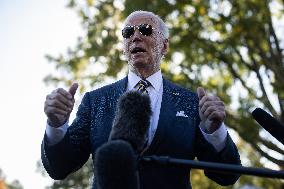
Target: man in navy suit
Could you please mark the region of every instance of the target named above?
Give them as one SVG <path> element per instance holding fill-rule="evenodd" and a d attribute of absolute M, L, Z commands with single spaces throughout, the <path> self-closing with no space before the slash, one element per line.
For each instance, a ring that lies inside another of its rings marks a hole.
<path fill-rule="evenodd" d="M 42 145 L 42 159 L 44 166 L 51 177 L 55 179 L 63 179 L 69 174 L 81 168 L 88 159 L 90 154 L 94 157 L 96 149 L 108 140 L 114 118 L 118 98 L 125 92 L 131 90 L 137 90 L 137 83 L 142 80 L 150 85 L 146 89 L 151 101 L 152 116 L 148 133 L 148 145 L 144 155 L 161 155 L 193 160 L 196 156 L 199 160 L 225 163 L 240 164 L 240 158 L 236 147 L 228 133 L 224 123 L 225 117 L 225 109 L 224 104 L 218 97 L 207 95 L 204 89 L 199 87 L 196 93 L 178 86 L 163 78 L 160 68 L 161 60 L 168 50 L 169 32 L 164 22 L 156 15 L 150 12 L 142 11 L 135 11 L 127 17 L 122 31 L 124 48 L 123 52 L 127 60 L 129 68 L 128 76 L 121 80 L 85 94 L 77 112 L 76 117 L 69 128 L 68 119 L 74 104 L 74 97 L 78 84 L 74 83 L 67 92 L 60 88 L 55 90 L 47 96 L 44 110 L 47 116 L 47 123 L 46 130 Z M 140 187 L 144 189 L 160 188 L 165 189 L 191 189 L 189 176 L 190 170 L 183 168 L 164 167 L 157 165 L 144 165 L 139 167 Z M 205 171 L 205 175 L 221 185 L 230 185 L 236 182 L 239 176 Z M 93 188 L 96 188 L 96 182 L 94 177 Z"/>

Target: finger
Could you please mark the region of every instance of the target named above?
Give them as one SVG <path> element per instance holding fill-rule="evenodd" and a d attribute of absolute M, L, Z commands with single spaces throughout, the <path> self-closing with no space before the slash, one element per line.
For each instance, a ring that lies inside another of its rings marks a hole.
<path fill-rule="evenodd" d="M 215 109 L 225 109 L 224 103 L 221 101 L 208 101 L 204 102 L 204 104 L 200 106 L 200 110 L 203 114 L 209 107 L 215 107 Z"/>
<path fill-rule="evenodd" d="M 53 93 L 51 94 L 50 94 L 46 101 L 49 105 L 53 105 L 50 103 L 56 102 L 54 101 L 58 101 L 62 103 L 68 107 L 68 108 L 72 108 L 74 104 L 73 99 L 71 100 L 72 99 L 67 99 L 66 96 L 65 96 L 60 93 Z"/>
<path fill-rule="evenodd" d="M 79 83 L 73 83 L 69 89 L 69 93 L 71 94 L 72 98 L 74 98 L 74 96 L 79 85 L 77 84 Z"/>
<path fill-rule="evenodd" d="M 71 100 L 73 98 L 71 94 L 64 89 L 63 88 L 59 88 L 53 93 L 58 94 L 59 93 L 60 94 L 64 96 L 66 96 L 64 97 Z"/>
<path fill-rule="evenodd" d="M 225 113 L 226 115 L 224 107 L 216 106 L 211 106 L 207 108 L 203 113 L 204 117 L 208 119 L 213 118 L 211 117 L 216 115 L 221 117 L 225 117 Z"/>
<path fill-rule="evenodd" d="M 212 113 L 208 115 L 208 119 L 214 121 L 223 122 L 224 121 L 226 116 L 225 112 L 219 111 L 212 111 L 214 112 L 210 112 Z"/>
<path fill-rule="evenodd" d="M 207 110 L 214 105 L 212 105 L 212 102 L 205 102 L 204 104 L 200 106 L 200 111 L 203 115 L 204 114 L 206 110 Z"/>
<path fill-rule="evenodd" d="M 48 117 L 52 116 L 57 114 L 66 116 L 70 113 L 67 111 L 65 111 L 56 107 L 52 106 L 49 106 L 45 107 L 45 112 Z"/>
<path fill-rule="evenodd" d="M 202 113 L 204 117 L 204 118 L 208 119 L 208 116 L 213 112 L 217 110 L 213 107 L 209 107 L 203 112 Z"/>
<path fill-rule="evenodd" d="M 214 96 L 207 95 L 205 96 L 199 101 L 199 105 L 200 107 L 203 106 L 205 102 L 210 101 L 220 101 L 220 99 L 218 97 Z"/>
<path fill-rule="evenodd" d="M 56 97 L 54 99 L 58 100 L 62 103 L 69 107 L 69 108 L 73 107 L 74 103 L 74 102 L 73 98 L 69 99 L 71 98 L 65 98 L 67 97 L 61 94 L 58 93 L 54 95 Z M 71 96 L 70 93 L 69 96 Z"/>
<path fill-rule="evenodd" d="M 199 87 L 197 89 L 197 94 L 200 101 L 202 98 L 203 97 L 207 94 L 206 93 L 204 89 L 205 88 Z"/>
<path fill-rule="evenodd" d="M 60 101 L 56 99 L 52 100 L 46 101 L 46 106 L 50 106 L 55 107 L 62 110 L 67 111 L 71 111 L 72 107 L 73 106 L 68 106 Z"/>

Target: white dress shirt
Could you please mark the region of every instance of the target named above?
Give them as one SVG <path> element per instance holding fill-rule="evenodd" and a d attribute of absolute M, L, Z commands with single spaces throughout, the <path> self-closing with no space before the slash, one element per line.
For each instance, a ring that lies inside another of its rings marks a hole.
<path fill-rule="evenodd" d="M 150 145 L 154 137 L 158 124 L 159 117 L 161 106 L 163 90 L 163 81 L 161 71 L 159 71 L 147 78 L 146 78 L 151 84 L 151 86 L 147 88 L 148 93 L 151 101 L 151 107 L 153 114 L 150 121 L 150 127 L 148 133 L 148 145 Z M 205 133 L 204 126 L 200 125 L 200 129 L 205 139 L 214 146 L 217 151 L 221 151 L 225 146 L 225 142 L 227 135 L 227 131 L 226 127 L 223 123 L 216 131 L 210 134 Z M 62 140 L 67 130 L 68 126 L 69 126 L 67 121 L 65 124 L 57 128 L 52 127 L 47 124 L 46 129 L 47 140 L 49 145 L 54 145 Z M 132 72 L 130 70 L 128 76 L 128 81 L 127 90 L 137 90 L 137 83 L 142 79 Z"/>

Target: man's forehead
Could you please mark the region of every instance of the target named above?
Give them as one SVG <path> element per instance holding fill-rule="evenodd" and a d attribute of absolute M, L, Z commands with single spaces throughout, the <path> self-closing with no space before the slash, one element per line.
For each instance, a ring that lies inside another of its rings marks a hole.
<path fill-rule="evenodd" d="M 152 26 L 157 25 L 158 21 L 157 20 L 153 15 L 146 13 L 137 13 L 133 15 L 131 15 L 128 17 L 126 22 L 125 25 L 135 25 L 144 23 L 154 25 Z"/>

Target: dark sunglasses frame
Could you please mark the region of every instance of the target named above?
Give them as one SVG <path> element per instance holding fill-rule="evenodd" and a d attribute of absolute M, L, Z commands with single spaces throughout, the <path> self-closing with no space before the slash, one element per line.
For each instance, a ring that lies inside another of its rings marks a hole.
<path fill-rule="evenodd" d="M 134 33 L 136 29 L 138 29 L 140 33 L 141 34 L 145 36 L 149 36 L 154 32 L 152 31 L 156 29 L 149 24 L 141 24 L 139 25 L 131 25 L 133 26 L 129 25 L 125 26 L 125 27 L 122 31 L 122 36 L 127 39 L 128 38 L 130 38 Z"/>

